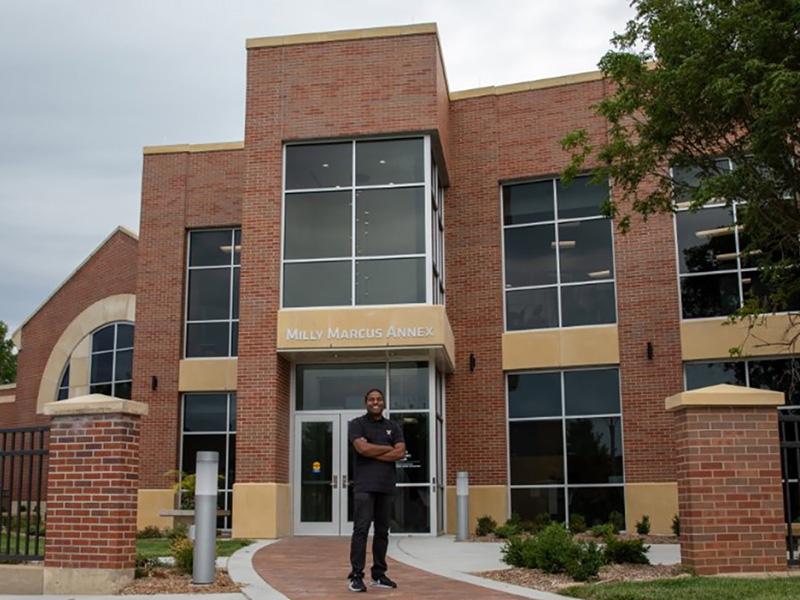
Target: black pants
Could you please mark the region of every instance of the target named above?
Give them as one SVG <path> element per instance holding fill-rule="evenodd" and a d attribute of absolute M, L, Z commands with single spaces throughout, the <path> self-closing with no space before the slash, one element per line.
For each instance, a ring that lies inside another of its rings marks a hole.
<path fill-rule="evenodd" d="M 357 575 L 363 577 L 366 558 L 366 546 L 370 523 L 374 524 L 372 553 L 373 557 L 373 565 L 371 571 L 372 578 L 377 579 L 387 571 L 386 556 L 388 542 L 389 520 L 394 498 L 393 494 L 373 492 L 355 492 L 354 497 L 354 519 L 350 553 L 351 569 L 350 576 Z"/>

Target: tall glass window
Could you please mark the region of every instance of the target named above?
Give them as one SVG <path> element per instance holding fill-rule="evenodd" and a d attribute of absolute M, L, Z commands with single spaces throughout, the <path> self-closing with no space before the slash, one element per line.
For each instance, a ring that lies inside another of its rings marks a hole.
<path fill-rule="evenodd" d="M 442 195 L 436 171 L 430 168 L 428 140 L 424 138 L 290 145 L 285 148 L 285 169 L 283 269 L 283 307 L 298 307 L 369 305 L 433 302 L 433 298 L 444 297 L 442 255 L 434 274 L 434 239 L 433 219 L 441 217 Z M 439 297 L 433 294 L 434 285 L 425 285 L 432 279 L 441 290 Z"/>
<path fill-rule="evenodd" d="M 198 393 L 183 395 L 183 413 L 181 453 L 181 471 L 185 474 L 196 474 L 196 457 L 198 451 L 215 451 L 219 453 L 218 509 L 231 511 L 232 507 L 232 491 L 235 480 L 236 416 L 236 393 Z M 218 528 L 230 528 L 230 515 L 218 518 Z"/>
<path fill-rule="evenodd" d="M 548 514 L 555 520 L 564 521 L 576 514 L 582 515 L 589 525 L 607 522 L 609 514 L 614 510 L 624 514 L 624 485 L 619 373 L 617 367 L 557 372 L 542 372 L 507 374 L 507 389 L 509 425 L 509 464 L 511 495 L 511 510 L 528 521 L 542 513 Z"/>
<path fill-rule="evenodd" d="M 132 383 L 133 340 L 134 328 L 133 323 L 112 323 L 99 329 L 92 334 L 91 349 L 90 384 L 90 392 L 125 399 L 131 399 Z"/>
<path fill-rule="evenodd" d="M 601 215 L 600 208 L 608 195 L 608 186 L 591 185 L 589 176 L 576 177 L 568 187 L 557 179 L 503 186 L 503 222 L 505 273 L 506 327 L 507 331 L 616 323 L 612 222 Z"/>
<path fill-rule="evenodd" d="M 239 301 L 241 239 L 241 229 L 189 231 L 185 352 L 186 358 L 207 357 L 235 357 L 238 351 Z"/>

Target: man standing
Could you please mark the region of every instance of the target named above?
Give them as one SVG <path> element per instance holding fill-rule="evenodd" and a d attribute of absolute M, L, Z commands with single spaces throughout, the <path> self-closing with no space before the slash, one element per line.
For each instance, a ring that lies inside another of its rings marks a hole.
<path fill-rule="evenodd" d="M 366 556 L 366 546 L 370 523 L 375 524 L 372 550 L 373 562 L 371 573 L 373 587 L 396 588 L 396 584 L 386 576 L 389 521 L 396 481 L 395 462 L 404 458 L 406 451 L 402 429 L 399 425 L 382 417 L 385 406 L 384 396 L 381 390 L 371 389 L 365 396 L 366 414 L 349 422 L 348 438 L 356 451 L 354 466 L 354 527 L 351 539 L 349 589 L 354 592 L 367 592 L 363 581 Z"/>

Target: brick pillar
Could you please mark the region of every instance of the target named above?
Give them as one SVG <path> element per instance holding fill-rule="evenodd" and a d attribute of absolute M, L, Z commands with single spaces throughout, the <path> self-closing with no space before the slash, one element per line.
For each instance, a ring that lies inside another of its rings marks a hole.
<path fill-rule="evenodd" d="M 44 573 L 44 594 L 113 594 L 133 580 L 136 549 L 135 543 L 139 470 L 140 420 L 147 412 L 147 405 L 100 395 L 91 395 L 45 405 L 45 414 L 52 417 L 49 454 L 47 507 L 47 538 Z"/>
<path fill-rule="evenodd" d="M 719 385 L 670 396 L 666 401 L 666 408 L 677 416 L 675 433 L 682 562 L 701 575 L 736 573 L 756 573 L 786 571 L 787 565 L 777 413 L 776 407 L 784 403 L 783 393 L 726 385 Z"/>

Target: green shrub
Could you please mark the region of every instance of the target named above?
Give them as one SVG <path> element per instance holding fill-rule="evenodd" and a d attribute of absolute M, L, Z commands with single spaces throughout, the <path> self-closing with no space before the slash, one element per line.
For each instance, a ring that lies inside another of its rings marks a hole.
<path fill-rule="evenodd" d="M 142 554 L 137 553 L 135 561 L 135 572 L 134 574 L 135 578 L 141 578 L 149 576 L 151 571 L 160 564 L 157 557 L 148 557 Z"/>
<path fill-rule="evenodd" d="M 485 536 L 491 533 L 493 533 L 497 525 L 496 521 L 488 515 L 484 515 L 478 519 L 476 528 L 475 533 L 476 536 Z"/>
<path fill-rule="evenodd" d="M 674 514 L 672 519 L 671 526 L 673 532 L 675 536 L 680 536 L 680 519 L 678 514 Z"/>
<path fill-rule="evenodd" d="M 184 539 L 188 537 L 188 524 L 181 522 L 177 522 L 174 526 L 166 531 L 166 537 L 173 542 L 180 539 Z"/>
<path fill-rule="evenodd" d="M 625 525 L 623 515 L 617 511 L 613 511 L 609 514 L 609 518 L 608 522 L 612 525 L 614 534 L 617 534 L 624 529 Z"/>
<path fill-rule="evenodd" d="M 553 523 L 552 516 L 548 513 L 539 513 L 534 517 L 533 524 L 533 531 L 536 532 L 541 531 L 545 529 Z"/>
<path fill-rule="evenodd" d="M 593 537 L 601 539 L 605 539 L 614 535 L 613 526 L 610 524 L 602 524 L 600 525 L 596 525 L 591 528 L 590 532 Z"/>
<path fill-rule="evenodd" d="M 553 523 L 531 538 L 511 537 L 502 548 L 503 561 L 512 566 L 539 569 L 548 573 L 566 573 L 577 580 L 584 581 L 596 576 L 603 563 L 602 554 L 595 542 L 575 541 L 562 524 Z"/>
<path fill-rule="evenodd" d="M 569 520 L 569 528 L 572 533 L 576 534 L 585 532 L 587 529 L 587 525 L 585 517 L 583 515 L 576 513 L 570 515 Z"/>
<path fill-rule="evenodd" d="M 643 535 L 647 535 L 650 533 L 651 527 L 649 516 L 646 514 L 642 516 L 641 522 L 639 520 L 635 525 L 638 534 Z"/>
<path fill-rule="evenodd" d="M 644 540 L 640 539 L 630 540 L 621 540 L 613 536 L 611 536 L 605 539 L 605 546 L 603 550 L 603 555 L 606 562 L 620 564 L 624 563 L 639 564 L 651 564 L 646 554 L 650 547 L 644 545 Z"/>
<path fill-rule="evenodd" d="M 149 525 L 138 531 L 136 535 L 137 539 L 155 539 L 163 537 L 163 533 L 159 527 L 153 525 Z"/>
<path fill-rule="evenodd" d="M 185 538 L 174 540 L 171 546 L 171 556 L 173 557 L 175 566 L 182 572 L 190 574 L 193 572 L 193 551 L 194 547 L 193 540 Z"/>
<path fill-rule="evenodd" d="M 518 535 L 522 533 L 523 531 L 521 524 L 515 524 L 507 523 L 500 526 L 495 527 L 494 531 L 494 535 L 499 538 L 504 539 L 510 538 Z"/>

